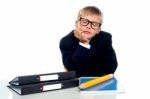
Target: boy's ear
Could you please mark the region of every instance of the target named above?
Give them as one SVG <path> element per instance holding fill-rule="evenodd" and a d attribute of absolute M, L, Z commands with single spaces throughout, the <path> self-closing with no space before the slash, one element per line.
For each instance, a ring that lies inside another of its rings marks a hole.
<path fill-rule="evenodd" d="M 100 27 L 97 32 L 96 34 L 99 34 L 100 30 L 101 32 L 101 27 Z"/>
<path fill-rule="evenodd" d="M 77 27 L 78 22 L 76 19 L 75 24 Z"/>
<path fill-rule="evenodd" d="M 76 19 L 75 23 L 75 27 L 78 27 L 78 21 Z"/>

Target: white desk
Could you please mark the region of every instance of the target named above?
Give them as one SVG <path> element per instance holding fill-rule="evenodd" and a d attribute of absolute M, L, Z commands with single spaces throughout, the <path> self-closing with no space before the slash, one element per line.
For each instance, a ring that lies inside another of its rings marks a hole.
<path fill-rule="evenodd" d="M 78 87 L 66 89 L 54 91 L 51 91 L 39 93 L 27 95 L 20 95 L 15 92 L 7 87 L 8 83 L 8 81 L 0 81 L 0 99 L 116 99 L 116 96 L 119 94 L 113 94 L 109 93 L 105 94 L 81 94 L 79 91 Z"/>

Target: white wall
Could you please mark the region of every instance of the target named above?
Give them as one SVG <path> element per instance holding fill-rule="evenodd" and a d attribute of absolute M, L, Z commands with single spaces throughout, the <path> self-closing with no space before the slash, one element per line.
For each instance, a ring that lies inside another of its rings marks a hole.
<path fill-rule="evenodd" d="M 16 76 L 21 75 L 25 75 L 32 74 L 53 72 L 64 71 L 61 59 L 61 55 L 59 49 L 59 40 L 65 35 L 71 31 L 74 27 L 74 23 L 79 9 L 87 5 L 94 5 L 99 7 L 103 11 L 104 15 L 104 22 L 102 28 L 106 31 L 112 33 L 113 37 L 113 45 L 116 51 L 118 59 L 119 65 L 115 75 L 123 81 L 125 85 L 124 78 L 131 76 L 136 77 L 135 75 L 141 76 L 147 74 L 149 71 L 148 66 L 150 65 L 149 61 L 150 49 L 148 42 L 150 42 L 149 35 L 150 31 L 149 29 L 150 19 L 150 14 L 148 14 L 148 2 L 145 0 L 52 0 L 54 1 L 48 0 L 1 0 L 0 3 L 0 80 L 7 79 L 11 79 Z"/>

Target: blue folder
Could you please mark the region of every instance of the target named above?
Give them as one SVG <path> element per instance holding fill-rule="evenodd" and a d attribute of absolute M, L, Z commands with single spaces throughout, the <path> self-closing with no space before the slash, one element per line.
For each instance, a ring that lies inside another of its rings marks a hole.
<path fill-rule="evenodd" d="M 83 93 L 103 93 L 112 92 L 110 93 L 119 92 L 124 92 L 124 89 L 117 80 L 116 78 L 112 78 L 112 79 L 106 81 L 93 86 L 85 89 L 80 89 L 80 92 Z M 93 79 L 97 78 L 95 77 L 81 77 L 79 80 L 79 84 L 81 84 Z"/>

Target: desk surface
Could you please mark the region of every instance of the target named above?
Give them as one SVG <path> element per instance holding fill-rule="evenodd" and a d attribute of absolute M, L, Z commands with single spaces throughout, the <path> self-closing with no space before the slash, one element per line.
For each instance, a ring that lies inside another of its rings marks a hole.
<path fill-rule="evenodd" d="M 22 95 L 22 96 L 13 91 L 7 87 L 8 83 L 8 81 L 0 81 L 0 98 L 3 99 L 50 99 L 48 98 L 56 99 L 116 99 L 116 95 L 117 97 L 118 93 L 117 94 L 115 93 L 99 94 L 81 94 L 79 91 L 78 87 L 65 89 L 55 91 L 51 91 L 39 93 L 27 95 Z"/>

